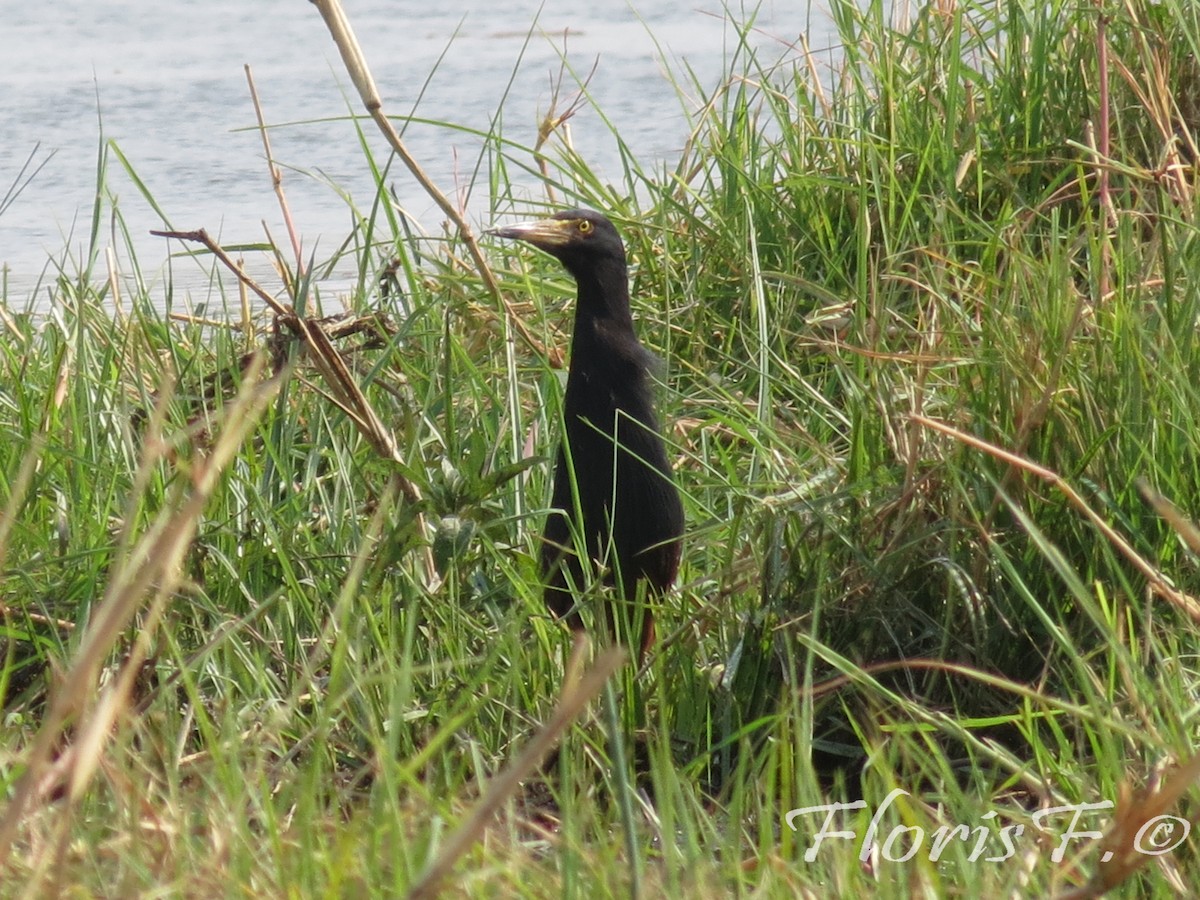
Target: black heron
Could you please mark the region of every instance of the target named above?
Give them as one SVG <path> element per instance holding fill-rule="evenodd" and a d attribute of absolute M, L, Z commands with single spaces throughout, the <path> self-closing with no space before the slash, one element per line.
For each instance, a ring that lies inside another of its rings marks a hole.
<path fill-rule="evenodd" d="M 650 371 L 657 361 L 637 339 L 631 313 L 625 248 L 615 226 L 601 214 L 586 210 L 567 210 L 545 219 L 490 230 L 491 235 L 522 240 L 557 258 L 575 279 L 578 288 L 569 370 L 564 400 L 564 437 L 558 448 L 551 508 L 542 539 L 541 570 L 546 582 L 544 598 L 550 610 L 577 631 L 584 627 L 571 588 L 583 589 L 585 568 L 573 545 L 571 525 L 576 509 L 588 557 L 606 570 L 606 582 L 618 589 L 618 603 L 635 599 L 638 581 L 646 581 L 654 599 L 671 587 L 679 567 L 684 516 L 654 409 Z M 640 662 L 655 639 L 653 612 L 648 601 L 644 611 L 639 648 Z M 605 616 L 610 633 L 617 634 L 616 609 L 606 605 Z"/>

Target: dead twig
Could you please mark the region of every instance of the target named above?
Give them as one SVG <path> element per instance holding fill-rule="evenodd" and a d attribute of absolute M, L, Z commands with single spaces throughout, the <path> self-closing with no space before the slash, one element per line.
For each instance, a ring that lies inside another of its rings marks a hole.
<path fill-rule="evenodd" d="M 1177 589 L 1166 576 L 1146 560 L 1113 528 L 1098 515 L 1074 489 L 1071 485 L 1055 472 L 949 425 L 918 415 L 912 415 L 913 420 L 925 427 L 938 431 L 1048 482 L 1064 495 L 1070 504 L 1094 525 L 1104 536 L 1147 580 L 1152 591 L 1170 602 L 1196 622 L 1200 624 L 1200 602 L 1190 595 Z"/>
<path fill-rule="evenodd" d="M 249 289 L 273 310 L 277 315 L 286 320 L 294 320 L 296 315 L 290 305 L 282 303 L 268 293 L 246 274 L 224 250 L 216 242 L 212 240 L 205 229 L 189 231 L 165 231 L 151 230 L 150 235 L 188 242 L 201 243 Z"/>
<path fill-rule="evenodd" d="M 557 74 L 551 76 L 549 109 L 539 122 L 537 137 L 533 150 L 539 170 L 546 182 L 547 195 L 552 204 L 558 202 L 549 173 L 546 157 L 541 150 L 555 132 L 562 131 L 565 141 L 570 149 L 570 132 L 565 127 L 584 104 L 586 90 L 599 65 L 599 56 L 593 63 L 592 67 L 580 88 L 562 112 L 558 111 L 560 96 L 566 71 L 566 45 L 570 29 L 563 29 L 563 52 Z"/>
<path fill-rule="evenodd" d="M 329 391 L 321 394 L 350 417 L 363 436 L 381 456 L 397 463 L 404 463 L 393 435 L 379 417 L 351 374 L 338 350 L 332 345 L 329 334 L 323 326 L 324 321 L 298 315 L 291 306 L 274 298 L 245 273 L 203 229 L 193 231 L 151 231 L 156 236 L 201 243 L 237 277 L 241 283 L 267 304 L 275 313 L 279 321 L 300 337 L 309 353 L 309 357 L 329 385 Z M 431 585 L 440 582 L 434 564 L 424 514 L 417 515 L 417 525 L 424 539 L 426 579 Z M 411 503 L 420 503 L 422 496 L 419 487 L 397 470 L 395 474 L 403 496 Z"/>
<path fill-rule="evenodd" d="M 274 159 L 267 129 L 251 68 L 247 63 L 244 67 L 263 145 L 273 189 L 277 197 L 295 256 L 297 279 L 301 278 L 304 272 L 304 265 L 302 243 L 294 223 L 283 187 L 282 173 Z"/>
<path fill-rule="evenodd" d="M 509 324 L 536 353 L 547 355 L 552 365 L 561 368 L 564 355 L 556 348 L 547 348 L 532 334 L 504 295 L 490 267 L 466 218 L 436 185 L 409 151 L 383 109 L 383 103 L 353 29 L 338 0 L 312 0 L 322 16 L 365 108 L 393 150 L 422 188 L 434 201 L 455 227 L 467 247 L 477 270 L 489 291 L 504 310 Z"/>

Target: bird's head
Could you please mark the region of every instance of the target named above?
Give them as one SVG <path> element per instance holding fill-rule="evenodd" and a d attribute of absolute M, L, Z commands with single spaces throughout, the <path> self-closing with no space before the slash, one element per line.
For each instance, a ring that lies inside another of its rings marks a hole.
<path fill-rule="evenodd" d="M 595 211 L 577 209 L 560 212 L 548 218 L 492 229 L 486 233 L 500 237 L 522 240 L 556 257 L 576 277 L 605 263 L 615 262 L 623 266 L 625 262 L 625 250 L 617 230 L 607 218 Z"/>

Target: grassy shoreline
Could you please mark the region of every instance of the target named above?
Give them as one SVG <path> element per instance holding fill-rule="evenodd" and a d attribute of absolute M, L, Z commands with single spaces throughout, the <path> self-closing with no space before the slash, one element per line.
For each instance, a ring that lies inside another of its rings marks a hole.
<path fill-rule="evenodd" d="M 672 169 L 652 175 L 630 157 L 621 183 L 602 183 L 553 127 L 536 149 L 491 134 L 478 169 L 499 217 L 519 210 L 515 172 L 543 175 L 547 204 L 597 207 L 619 224 L 634 263 L 632 291 L 642 339 L 664 359 L 663 408 L 689 525 L 680 587 L 659 615 L 666 640 L 640 678 L 625 666 L 590 704 L 572 685 L 568 634 L 541 608 L 535 556 L 560 405 L 571 286 L 553 264 L 496 245 L 483 247 L 500 302 L 458 235 L 420 236 L 388 202 L 388 173 L 363 131 L 364 163 L 378 173 L 378 195 L 351 203 L 362 227 L 338 253 L 358 258 L 358 287 L 346 297 L 323 297 L 281 246 L 274 258 L 290 274 L 268 289 L 304 313 L 347 309 L 386 324 L 335 341 L 395 450 L 329 400 L 330 378 L 298 340 L 246 308 L 226 275 L 227 322 L 171 319 L 149 291 L 114 299 L 102 271 L 103 232 L 121 235 L 121 217 L 103 189 L 107 165 L 129 166 L 114 147 L 102 154 L 90 260 L 53 284 L 54 308 L 43 318 L 0 305 L 0 602 L 4 616 L 4 883 L 36 893 L 311 896 L 407 893 L 429 870 L 501 771 L 573 701 L 553 766 L 516 784 L 452 870 L 458 893 L 485 896 L 687 895 L 1063 896 L 1112 884 L 1114 896 L 1167 896 L 1197 880 L 1195 837 L 1157 858 L 1129 848 L 1153 815 L 1188 816 L 1196 717 L 1198 467 L 1200 267 L 1194 169 L 1200 16 L 1188 3 L 1112 9 L 1102 28 L 1094 8 L 974 4 L 921 9 L 902 30 L 842 2 L 832 5 L 848 54 L 835 80 L 739 49 L 721 86 L 686 85 L 705 96 L 691 142 Z M 825 822 L 858 838 L 816 840 L 825 814 L 790 811 L 861 800 Z M 1084 830 L 1110 832 L 1109 861 Z M 39 776 L 18 808 L 26 771 Z M 878 815 L 874 851 L 861 842 Z"/>

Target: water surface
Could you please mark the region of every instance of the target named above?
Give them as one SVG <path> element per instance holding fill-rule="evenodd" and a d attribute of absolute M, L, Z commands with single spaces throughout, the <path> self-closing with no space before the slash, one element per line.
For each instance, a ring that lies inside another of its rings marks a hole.
<path fill-rule="evenodd" d="M 374 191 L 349 112 L 360 107 L 316 7 L 301 0 L 151 4 L 135 0 L 65 1 L 52 4 L 3 4 L 5 51 L 0 67 L 0 196 L 32 151 L 46 165 L 0 219 L 0 264 L 7 268 L 7 295 L 12 306 L 25 305 L 52 259 L 74 272 L 87 252 L 100 134 L 118 145 L 164 214 L 159 216 L 114 158 L 109 160 L 106 189 L 116 196 L 137 257 L 135 266 L 110 220 L 103 223 L 102 246 L 113 246 L 123 273 L 139 270 L 160 287 L 168 281 L 163 262 L 174 247 L 147 235 L 151 228 L 206 229 L 225 243 L 286 242 L 283 220 L 270 183 L 243 66 L 251 65 L 268 122 L 284 125 L 271 131 L 274 156 L 282 164 L 290 207 L 307 248 L 328 255 L 351 231 L 351 217 L 338 189 L 367 204 Z M 504 137 L 532 146 L 539 116 L 550 104 L 552 77 L 564 59 L 582 77 L 597 63 L 588 90 L 642 165 L 673 162 L 687 138 L 686 110 L 694 109 L 699 97 L 678 94 L 665 70 L 686 83 L 688 66 L 707 91 L 717 84 L 739 39 L 722 6 L 703 0 L 697 5 L 648 0 L 637 5 L 545 3 L 540 0 L 468 0 L 449 8 L 439 4 L 348 0 L 345 4 L 391 116 L 411 114 L 486 132 L 500 109 Z M 414 124 L 404 134 L 410 149 L 446 194 L 458 197 L 476 224 L 490 217 L 485 177 L 469 191 L 482 143 L 461 130 Z M 813 48 L 829 47 L 828 19 L 806 1 L 765 3 L 757 9 L 753 40 L 766 60 L 785 56 L 803 33 Z M 570 123 L 573 143 L 594 169 L 619 179 L 619 160 L 612 134 L 594 108 L 585 107 Z M 422 228 L 437 233 L 443 216 L 406 173 L 394 168 L 390 180 L 399 201 Z M 202 268 L 176 260 L 169 277 L 177 291 L 206 292 Z M 383 140 L 369 121 L 363 124 L 377 160 L 387 159 Z M 522 191 L 542 197 L 534 176 L 520 175 Z M 270 272 L 265 258 L 250 261 L 253 269 Z"/>

